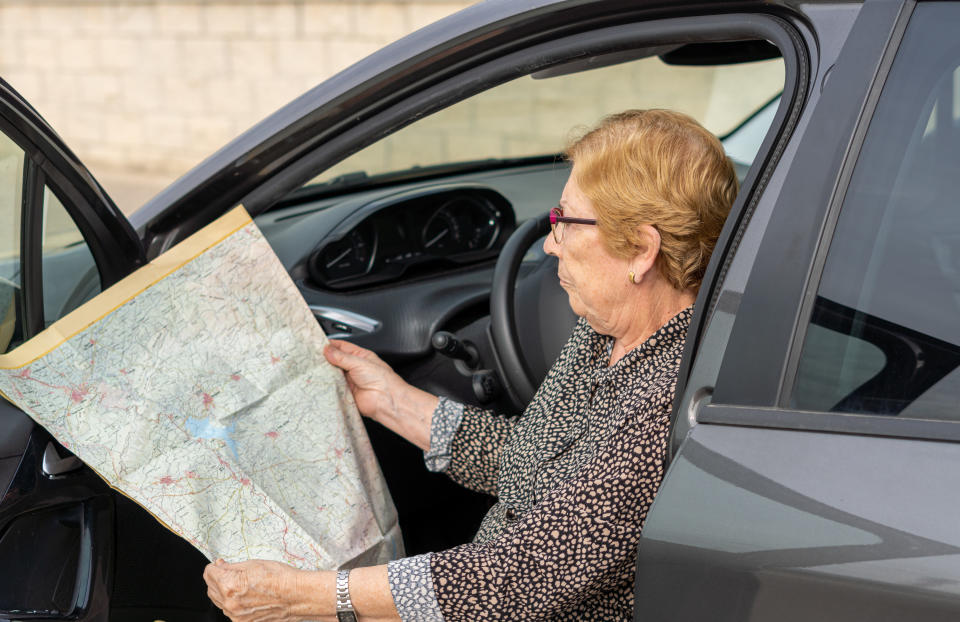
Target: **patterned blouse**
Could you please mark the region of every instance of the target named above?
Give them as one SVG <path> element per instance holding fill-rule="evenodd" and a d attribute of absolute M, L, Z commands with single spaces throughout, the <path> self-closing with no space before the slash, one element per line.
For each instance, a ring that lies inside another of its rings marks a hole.
<path fill-rule="evenodd" d="M 442 399 L 434 415 L 427 464 L 469 488 L 498 496 L 498 501 L 487 513 L 473 543 L 451 549 L 391 562 L 387 570 L 396 608 L 405 622 L 477 620 L 560 620 L 607 621 L 632 619 L 636 548 L 647 511 L 661 482 L 677 373 L 691 313 L 688 307 L 642 344 L 608 367 L 613 338 L 597 334 L 582 318 L 524 414 L 517 418 L 505 418 L 494 413 Z"/>

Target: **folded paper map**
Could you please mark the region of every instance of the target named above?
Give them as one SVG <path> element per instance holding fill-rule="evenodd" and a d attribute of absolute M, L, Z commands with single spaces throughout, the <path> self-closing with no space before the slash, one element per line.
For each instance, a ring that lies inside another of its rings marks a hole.
<path fill-rule="evenodd" d="M 326 338 L 293 282 L 245 210 L 240 206 L 0 358 L 0 391 L 115 488 L 144 507 L 166 526 L 189 541 L 212 560 L 272 559 L 308 569 L 326 569 L 381 562 L 403 555 L 396 512 L 342 373 L 327 363 L 322 353 Z"/>

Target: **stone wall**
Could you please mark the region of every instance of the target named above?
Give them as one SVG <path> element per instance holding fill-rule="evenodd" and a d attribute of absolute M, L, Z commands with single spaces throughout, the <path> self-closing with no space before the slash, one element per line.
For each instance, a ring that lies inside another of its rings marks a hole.
<path fill-rule="evenodd" d="M 126 210 L 132 208 L 266 115 L 333 74 L 388 43 L 471 4 L 468 0 L 231 0 L 0 0 L 0 75 L 26 97 L 54 127 Z"/>
<path fill-rule="evenodd" d="M 41 112 L 125 210 L 133 210 L 161 188 L 269 113 L 338 71 L 392 41 L 471 4 L 469 0 L 0 0 L 0 74 Z M 540 81 L 522 77 L 425 119 L 323 173 L 323 177 L 360 170 L 372 173 L 454 160 L 518 156 L 558 151 L 572 126 L 595 123 L 602 115 L 633 107 L 667 107 L 687 112 L 721 135 L 777 92 L 784 78 L 780 61 L 724 67 L 668 67 L 655 58 Z"/>

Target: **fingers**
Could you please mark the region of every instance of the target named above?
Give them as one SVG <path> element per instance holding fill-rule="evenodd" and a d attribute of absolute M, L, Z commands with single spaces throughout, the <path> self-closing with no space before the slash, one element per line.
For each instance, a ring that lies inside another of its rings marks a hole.
<path fill-rule="evenodd" d="M 373 352 L 346 342 L 331 342 L 324 350 L 324 355 L 330 363 L 348 372 L 363 368 L 372 369 L 387 366 Z"/>
<path fill-rule="evenodd" d="M 333 347 L 340 351 L 357 356 L 362 356 L 374 353 L 370 350 L 362 347 L 350 342 L 342 340 L 329 340 L 328 347 Z"/>
<path fill-rule="evenodd" d="M 219 559 L 205 567 L 203 577 L 208 586 L 207 593 L 211 601 L 224 612 L 227 617 L 235 621 L 245 619 L 242 613 L 242 597 L 246 594 L 248 586 L 248 578 L 243 564 L 230 564 L 221 559 Z"/>
<path fill-rule="evenodd" d="M 223 609 L 223 595 L 220 586 L 220 577 L 221 569 L 217 567 L 221 564 L 222 560 L 218 560 L 213 564 L 208 564 L 205 568 L 203 574 L 203 578 L 207 585 L 207 594 L 211 601 L 219 608 Z"/>
<path fill-rule="evenodd" d="M 324 349 L 324 356 L 333 365 L 346 369 L 348 364 L 352 362 L 355 366 L 357 357 L 349 352 L 344 348 L 339 345 L 344 342 L 339 342 L 331 341 Z"/>

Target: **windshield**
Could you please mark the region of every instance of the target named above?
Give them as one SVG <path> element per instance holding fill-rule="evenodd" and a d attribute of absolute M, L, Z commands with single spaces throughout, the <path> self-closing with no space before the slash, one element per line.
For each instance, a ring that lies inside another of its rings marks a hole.
<path fill-rule="evenodd" d="M 414 123 L 352 155 L 315 178 L 308 185 L 337 181 L 337 185 L 361 185 L 367 177 L 411 169 L 558 154 L 570 139 L 606 115 L 631 108 L 668 108 L 690 114 L 718 136 L 724 136 L 739 127 L 781 91 L 784 79 L 783 62 L 779 58 L 758 62 L 713 66 L 670 66 L 656 56 L 596 69 L 541 79 L 527 76 L 482 92 Z M 763 133 L 754 145 L 738 145 L 735 157 L 740 163 L 750 164 Z"/>

